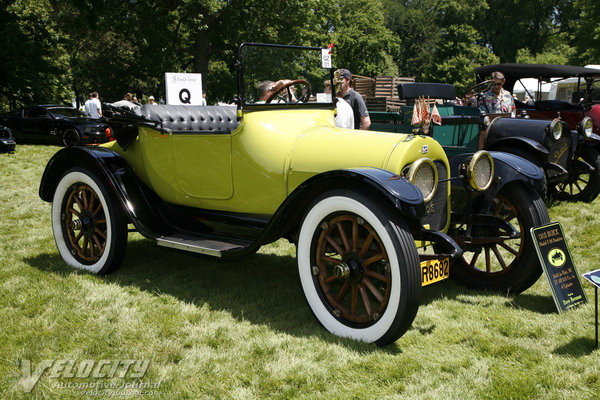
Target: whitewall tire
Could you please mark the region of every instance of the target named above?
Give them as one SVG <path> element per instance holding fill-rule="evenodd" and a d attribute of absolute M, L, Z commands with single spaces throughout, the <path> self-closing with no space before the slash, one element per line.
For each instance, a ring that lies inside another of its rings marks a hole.
<path fill-rule="evenodd" d="M 318 321 L 330 332 L 339 336 L 383 345 L 393 342 L 409 328 L 416 315 L 419 306 L 421 293 L 421 274 L 418 254 L 413 238 L 396 211 L 357 192 L 346 190 L 330 191 L 319 197 L 308 210 L 301 225 L 297 249 L 297 257 L 300 279 L 306 300 Z"/>
<path fill-rule="evenodd" d="M 61 178 L 54 193 L 52 207 L 52 226 L 56 244 L 59 252 L 64 261 L 72 267 L 98 274 L 105 274 L 118 267 L 123 259 L 127 242 L 127 231 L 126 220 L 122 208 L 115 195 L 104 181 L 100 179 L 96 173 L 83 168 L 78 168 L 67 171 Z"/>

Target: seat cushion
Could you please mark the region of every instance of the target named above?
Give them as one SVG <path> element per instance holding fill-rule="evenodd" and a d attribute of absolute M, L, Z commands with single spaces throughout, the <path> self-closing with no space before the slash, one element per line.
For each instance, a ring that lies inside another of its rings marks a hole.
<path fill-rule="evenodd" d="M 236 115 L 236 106 L 198 106 L 176 105 L 151 105 L 149 104 L 136 111 L 137 114 L 153 121 L 159 122 L 161 127 L 174 133 L 207 133 L 220 134 L 229 133 L 237 128 L 239 124 Z"/>

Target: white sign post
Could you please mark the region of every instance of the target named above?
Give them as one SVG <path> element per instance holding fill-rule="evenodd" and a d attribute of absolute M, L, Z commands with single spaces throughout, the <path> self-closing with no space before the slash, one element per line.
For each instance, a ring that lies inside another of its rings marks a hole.
<path fill-rule="evenodd" d="M 167 100 L 167 104 L 172 105 L 201 105 L 202 97 L 202 74 L 198 73 L 165 73 L 166 94 Z"/>

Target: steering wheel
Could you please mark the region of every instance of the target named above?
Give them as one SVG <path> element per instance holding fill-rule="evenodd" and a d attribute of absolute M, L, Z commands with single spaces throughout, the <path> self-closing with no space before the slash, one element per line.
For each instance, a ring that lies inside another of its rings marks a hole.
<path fill-rule="evenodd" d="M 297 100 L 301 102 L 305 102 L 309 99 L 311 91 L 311 86 L 309 82 L 303 79 L 297 79 L 284 84 L 266 99 L 265 103 L 269 103 L 282 92 L 287 89 L 287 98 L 286 103 L 292 103 L 292 95 L 290 87 L 297 84 L 302 84 L 309 89 Z"/>
<path fill-rule="evenodd" d="M 489 91 L 494 83 L 494 80 L 487 80 L 476 84 L 472 86 L 465 91 L 464 98 L 465 103 L 468 103 L 470 98 L 477 95 L 478 103 L 480 97 L 482 93 Z"/>

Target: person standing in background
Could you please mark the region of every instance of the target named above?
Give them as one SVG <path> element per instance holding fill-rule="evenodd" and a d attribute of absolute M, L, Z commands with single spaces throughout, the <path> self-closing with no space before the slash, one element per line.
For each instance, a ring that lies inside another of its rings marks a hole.
<path fill-rule="evenodd" d="M 354 116 L 354 129 L 368 130 L 371 124 L 371 122 L 367 108 L 362 96 L 351 87 L 351 82 L 352 76 L 349 70 L 345 69 L 338 69 L 336 72 L 341 82 L 341 93 L 344 99 L 352 108 Z"/>

